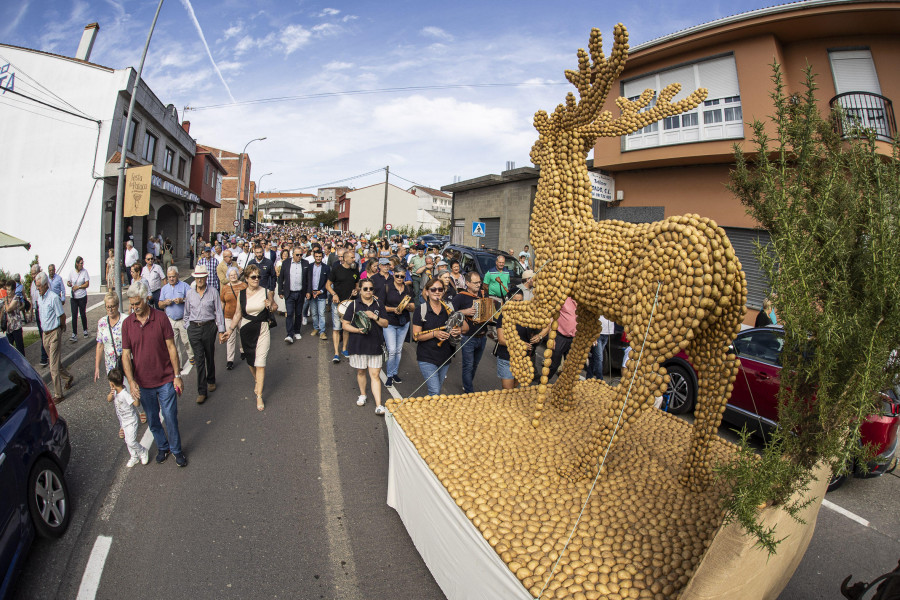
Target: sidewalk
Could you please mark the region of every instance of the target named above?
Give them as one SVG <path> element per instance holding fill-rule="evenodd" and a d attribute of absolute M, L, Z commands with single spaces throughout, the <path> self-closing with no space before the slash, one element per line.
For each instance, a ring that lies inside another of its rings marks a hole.
<path fill-rule="evenodd" d="M 62 356 L 61 361 L 62 366 L 67 367 L 89 352 L 93 352 L 96 345 L 96 325 L 98 321 L 106 316 L 104 300 L 105 292 L 89 294 L 87 304 L 88 338 L 83 336 L 79 317 L 79 331 L 75 342 L 70 342 L 72 330 L 70 305 L 67 297 L 66 307 L 66 329 L 61 347 Z M 45 382 L 49 383 L 51 379 L 49 367 L 40 367 L 41 347 L 39 340 L 25 348 L 25 357 L 40 374 Z M 190 283 L 193 279 L 188 259 L 176 262 L 181 280 Z M 26 332 L 32 331 L 37 332 L 37 325 L 33 322 L 22 328 Z M 123 315 L 127 316 L 127 312 L 123 311 Z"/>

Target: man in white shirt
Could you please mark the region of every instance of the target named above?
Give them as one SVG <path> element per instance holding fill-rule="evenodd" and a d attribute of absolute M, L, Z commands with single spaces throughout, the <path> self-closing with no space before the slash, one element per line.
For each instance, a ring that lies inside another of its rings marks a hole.
<path fill-rule="evenodd" d="M 214 247 L 214 256 L 220 264 L 225 261 L 223 256 L 224 252 L 221 244 L 216 243 Z"/>
<path fill-rule="evenodd" d="M 140 255 L 137 249 L 133 245 L 132 241 L 126 241 L 126 249 L 124 258 L 125 270 L 121 273 L 123 286 L 127 284 L 129 275 L 131 268 L 134 264 L 138 263 L 140 259 Z"/>
<path fill-rule="evenodd" d="M 83 258 L 80 256 L 76 258 L 74 268 L 70 271 L 67 281 L 67 285 L 71 288 L 72 294 L 70 299 L 72 319 L 72 333 L 70 341 L 75 342 L 77 338 L 78 320 L 78 315 L 81 314 L 81 320 L 85 338 L 88 337 L 87 317 L 86 313 L 87 299 L 87 289 L 90 284 L 90 277 L 87 270 L 83 267 Z"/>
<path fill-rule="evenodd" d="M 236 247 L 240 252 L 235 259 L 235 261 L 242 272 L 246 267 L 253 256 L 253 255 L 249 250 L 249 243 L 246 250 L 241 246 Z"/>
<path fill-rule="evenodd" d="M 145 257 L 145 263 L 140 276 L 147 281 L 151 297 L 149 303 L 155 309 L 159 300 L 160 292 L 162 286 L 166 280 L 166 275 L 159 264 L 155 263 L 152 253 L 148 252 Z"/>

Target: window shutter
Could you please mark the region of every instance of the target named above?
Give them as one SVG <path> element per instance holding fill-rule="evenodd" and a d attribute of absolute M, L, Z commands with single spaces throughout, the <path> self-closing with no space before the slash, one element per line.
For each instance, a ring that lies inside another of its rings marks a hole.
<path fill-rule="evenodd" d="M 708 99 L 717 99 L 740 95 L 735 62 L 733 55 L 703 62 L 698 65 L 700 82 L 697 87 L 704 87 L 708 89 Z"/>
<path fill-rule="evenodd" d="M 870 50 L 854 50 L 852 51 L 833 51 L 829 53 L 837 94 L 849 92 L 867 92 L 881 95 L 881 91 Z"/>
<path fill-rule="evenodd" d="M 688 66 L 666 71 L 659 74 L 660 85 L 659 90 L 661 90 L 672 83 L 681 83 L 681 91 L 673 98 L 673 102 L 680 100 L 684 98 L 696 89 L 693 66 Z"/>
<path fill-rule="evenodd" d="M 624 97 L 629 98 L 640 95 L 646 88 L 656 89 L 656 76 L 655 75 L 624 82 Z"/>

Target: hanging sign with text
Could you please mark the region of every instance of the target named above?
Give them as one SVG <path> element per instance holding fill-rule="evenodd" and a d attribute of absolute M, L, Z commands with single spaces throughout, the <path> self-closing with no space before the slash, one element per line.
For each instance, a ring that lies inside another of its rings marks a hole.
<path fill-rule="evenodd" d="M 129 168 L 126 172 L 124 207 L 124 217 L 139 216 L 143 216 L 149 214 L 149 208 L 151 189 L 152 165 L 145 165 L 147 166 Z"/>
<path fill-rule="evenodd" d="M 594 171 L 590 171 L 589 176 L 591 183 L 591 196 L 593 200 L 597 200 L 605 202 L 613 202 L 615 199 L 615 179 L 609 175 Z"/>

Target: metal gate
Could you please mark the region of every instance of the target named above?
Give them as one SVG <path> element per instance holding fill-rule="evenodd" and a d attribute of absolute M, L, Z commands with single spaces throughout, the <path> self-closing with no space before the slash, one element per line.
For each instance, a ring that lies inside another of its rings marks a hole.
<path fill-rule="evenodd" d="M 453 227 L 451 237 L 451 243 L 458 245 L 464 245 L 465 226 L 466 222 L 464 219 L 455 219 Z"/>
<path fill-rule="evenodd" d="M 500 218 L 483 218 L 479 220 L 485 223 L 485 236 L 481 240 L 479 244 L 483 244 L 487 248 L 496 249 L 500 249 Z"/>
<path fill-rule="evenodd" d="M 751 229 L 723 227 L 735 251 L 736 255 L 740 261 L 747 281 L 747 306 L 752 309 L 759 310 L 770 289 L 770 283 L 761 268 L 757 256 L 758 251 L 757 244 L 767 247 L 770 243 L 770 236 L 767 231 L 760 229 Z"/>

